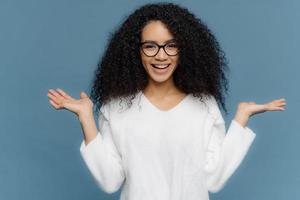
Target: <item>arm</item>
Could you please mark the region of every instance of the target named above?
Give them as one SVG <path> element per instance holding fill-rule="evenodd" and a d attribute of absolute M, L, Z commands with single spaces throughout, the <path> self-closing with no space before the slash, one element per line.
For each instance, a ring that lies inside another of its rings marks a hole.
<path fill-rule="evenodd" d="M 216 100 L 212 97 L 209 101 L 210 116 L 212 117 L 208 119 L 206 130 L 207 137 L 206 148 L 206 162 L 204 170 L 206 177 L 206 183 L 207 187 L 210 192 L 217 192 L 222 189 L 227 181 L 241 163 L 248 151 L 256 135 L 252 130 L 247 127 L 247 123 L 250 117 L 255 114 L 267 111 L 284 110 L 285 100 L 283 99 L 273 101 L 266 104 L 259 105 L 252 102 L 243 102 L 238 105 L 237 113 L 231 123 L 226 134 L 225 133 L 225 124 L 217 104 Z"/>
<path fill-rule="evenodd" d="M 98 131 L 96 126 L 94 117 L 92 111 L 92 110 L 86 115 L 81 114 L 78 118 L 79 119 L 83 134 L 85 143 L 85 145 L 88 145 L 97 135 Z"/>
<path fill-rule="evenodd" d="M 116 192 L 119 189 L 125 178 L 125 175 L 122 166 L 122 162 L 121 157 L 117 150 L 112 137 L 111 129 L 107 112 L 106 106 L 100 108 L 99 125 L 99 131 L 97 131 L 96 135 L 89 137 L 91 141 L 87 142 L 88 138 L 88 135 L 85 140 L 86 141 L 82 141 L 80 148 L 81 155 L 98 186 L 105 192 L 110 193 Z M 83 129 L 87 131 L 89 130 L 93 130 L 93 127 L 86 127 L 83 121 Z"/>
<path fill-rule="evenodd" d="M 249 149 L 256 135 L 254 132 L 247 127 L 243 127 L 240 123 L 233 119 L 226 133 L 225 123 L 220 111 L 217 103 L 214 97 L 211 97 L 208 101 L 208 106 L 209 112 L 206 124 L 205 131 L 205 164 L 204 169 L 206 184 L 208 191 L 214 193 L 220 191 L 225 185 L 228 180 L 241 163 Z"/>
<path fill-rule="evenodd" d="M 206 183 L 207 187 L 210 192 L 217 192 L 221 190 L 224 186 L 227 181 L 238 167 L 244 158 L 254 139 L 256 135 L 254 132 L 247 127 L 243 127 L 233 119 L 231 123 L 225 136 L 225 125 L 223 119 L 215 119 L 211 124 L 208 130 L 210 135 L 206 150 L 206 161 L 204 171 L 205 169 Z"/>
<path fill-rule="evenodd" d="M 48 93 L 49 101 L 54 108 L 58 110 L 63 109 L 69 110 L 78 116 L 84 136 L 84 141 L 82 141 L 80 148 L 80 152 L 88 168 L 96 182 L 104 192 L 111 193 L 117 191 L 125 178 L 124 172 L 122 166 L 121 157 L 118 152 L 113 141 L 110 125 L 108 106 L 105 105 L 100 108 L 99 125 L 100 132 L 98 131 L 95 122 L 92 109 L 93 107 L 93 103 L 85 92 L 80 92 L 80 99 L 76 99 L 72 97 L 63 90 L 58 88 L 57 90 L 49 89 Z"/>

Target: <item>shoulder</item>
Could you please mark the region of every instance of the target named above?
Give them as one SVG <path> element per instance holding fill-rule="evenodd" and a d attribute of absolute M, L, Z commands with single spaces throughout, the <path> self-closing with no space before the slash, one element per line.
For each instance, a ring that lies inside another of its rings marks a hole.
<path fill-rule="evenodd" d="M 99 116 L 100 118 L 103 117 L 107 120 L 111 117 L 109 117 L 110 115 L 110 103 L 112 102 L 108 102 L 106 103 L 101 105 L 101 106 L 99 110 L 99 114 L 101 116 Z"/>
<path fill-rule="evenodd" d="M 100 108 L 100 115 L 103 115 L 106 119 L 110 119 L 113 112 L 116 108 L 118 106 L 120 106 L 120 100 L 119 100 L 115 98 L 108 100 L 107 102 L 102 104 Z"/>
<path fill-rule="evenodd" d="M 203 111 L 207 113 L 207 117 L 214 119 L 212 120 L 214 121 L 218 121 L 223 122 L 223 118 L 218 104 L 217 101 L 213 95 L 203 95 L 201 99 L 199 98 L 201 97 L 194 97 L 195 99 L 196 100 L 200 102 L 201 108 Z"/>
<path fill-rule="evenodd" d="M 100 114 L 104 116 L 107 120 L 108 119 L 114 118 L 115 115 L 120 115 L 124 110 L 125 112 L 127 107 L 128 108 L 127 102 L 126 98 L 122 98 L 116 97 L 118 98 L 113 98 L 108 101 L 104 104 L 101 105 L 100 110 Z M 134 102 L 133 103 L 134 105 Z"/>

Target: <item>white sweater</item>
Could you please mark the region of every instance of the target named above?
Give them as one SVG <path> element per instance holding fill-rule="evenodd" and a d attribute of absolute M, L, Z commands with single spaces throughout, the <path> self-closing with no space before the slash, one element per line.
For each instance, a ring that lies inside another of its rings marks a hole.
<path fill-rule="evenodd" d="M 209 200 L 208 192 L 217 192 L 221 189 L 243 160 L 256 135 L 251 129 L 242 126 L 233 119 L 226 134 L 224 121 L 216 101 L 214 97 L 210 96 L 204 99 L 205 104 L 191 94 L 184 98 L 181 102 L 171 109 L 166 111 L 161 110 L 152 104 L 140 90 L 133 101 L 131 107 L 127 108 L 126 100 L 121 101 L 113 100 L 101 107 L 99 118 L 99 131 L 96 138 L 87 145 L 82 141 L 80 148 L 81 155 L 95 181 L 102 191 L 109 193 L 116 192 L 124 182 L 119 200 Z"/>

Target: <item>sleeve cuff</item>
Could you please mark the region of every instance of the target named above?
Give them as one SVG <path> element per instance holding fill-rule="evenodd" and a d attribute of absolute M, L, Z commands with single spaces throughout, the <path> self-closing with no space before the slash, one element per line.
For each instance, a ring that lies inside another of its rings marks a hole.
<path fill-rule="evenodd" d="M 100 134 L 98 130 L 97 135 L 92 141 L 91 141 L 86 145 L 85 146 L 85 141 L 83 140 L 80 146 L 80 151 L 82 155 L 88 154 L 88 153 L 92 151 L 96 148 L 98 147 L 99 148 L 102 138 L 101 134 Z"/>
<path fill-rule="evenodd" d="M 248 126 L 244 127 L 235 120 L 233 119 L 231 123 L 231 128 L 237 131 L 233 131 L 236 132 L 240 134 L 243 134 L 243 136 L 251 141 L 256 137 L 256 135 Z"/>

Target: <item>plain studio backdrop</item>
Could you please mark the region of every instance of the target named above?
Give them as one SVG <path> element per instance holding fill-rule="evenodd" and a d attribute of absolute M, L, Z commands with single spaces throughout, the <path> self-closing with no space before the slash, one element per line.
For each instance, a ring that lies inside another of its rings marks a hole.
<path fill-rule="evenodd" d="M 79 146 L 82 141 L 82 134 L 79 122 L 74 114 L 65 110 L 56 111 L 49 103 L 47 95 L 48 88 L 62 88 L 77 99 L 81 90 L 88 92 L 96 65 L 106 46 L 108 37 L 132 11 L 142 5 L 153 1 L 122 0 L 118 1 L 32 0 L 0 0 L 0 87 L 1 91 L 0 110 L 0 200 L 47 200 L 118 199 L 120 191 L 110 195 L 104 193 L 97 187 L 79 154 Z M 261 104 L 282 97 L 287 99 L 286 112 L 270 112 L 253 116 L 248 125 L 257 135 L 255 140 L 245 159 L 222 191 L 211 196 L 211 200 L 267 200 L 300 199 L 300 161 L 299 157 L 300 147 L 299 115 L 300 91 L 299 66 L 300 2 L 296 0 L 256 0 L 252 1 L 240 0 L 197 0 L 192 1 L 172 1 L 188 8 L 205 22 L 216 36 L 227 56 L 231 70 L 229 75 L 230 89 L 227 104 L 229 115 L 224 117 L 227 125 L 234 116 L 237 104 L 242 101 L 254 101 Z"/>

